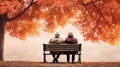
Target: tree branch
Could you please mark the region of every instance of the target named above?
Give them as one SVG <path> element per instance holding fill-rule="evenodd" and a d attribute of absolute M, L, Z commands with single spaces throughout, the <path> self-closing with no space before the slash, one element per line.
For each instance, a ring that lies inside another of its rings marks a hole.
<path fill-rule="evenodd" d="M 103 0 L 96 0 L 85 4 L 83 1 L 84 0 L 80 0 L 81 3 L 88 12 L 90 15 L 91 16 L 92 16 L 90 12 L 89 11 L 89 10 L 86 6 L 86 5 L 93 4 L 94 6 L 98 11 L 103 18 L 105 22 L 105 18 L 101 11 L 99 10 L 95 4 L 96 2 L 101 1 Z"/>
<path fill-rule="evenodd" d="M 80 0 L 80 2 L 85 9 L 87 10 L 90 15 L 91 16 L 92 16 L 90 12 L 89 11 L 89 10 L 83 2 L 83 0 Z"/>
<path fill-rule="evenodd" d="M 105 22 L 107 22 L 104 24 L 108 25 L 107 21 L 104 16 L 102 12 L 100 10 L 96 5 L 94 2 L 94 6 L 100 14 Z"/>
<path fill-rule="evenodd" d="M 27 11 L 32 5 L 33 3 L 34 5 L 34 0 L 32 0 L 30 4 L 20 13 L 14 17 L 10 18 L 7 19 L 6 22 L 13 20 L 19 17 L 24 13 L 26 12 L 24 11 Z"/>
<path fill-rule="evenodd" d="M 92 4 L 99 1 L 103 1 L 101 0 L 96 0 L 94 1 L 93 1 L 86 3 L 83 2 L 85 6 L 86 5 Z"/>
<path fill-rule="evenodd" d="M 79 0 L 80 2 L 83 6 L 88 12 L 91 16 L 92 16 L 90 12 L 89 13 L 89 9 L 85 6 L 91 4 L 92 4 L 99 1 L 103 1 L 102 0 L 98 0 L 92 1 L 88 3 L 85 4 L 83 1 L 84 0 Z"/>
<path fill-rule="evenodd" d="M 105 18 L 103 14 L 102 13 L 95 4 L 94 2 L 94 6 L 103 18 L 105 22 Z"/>

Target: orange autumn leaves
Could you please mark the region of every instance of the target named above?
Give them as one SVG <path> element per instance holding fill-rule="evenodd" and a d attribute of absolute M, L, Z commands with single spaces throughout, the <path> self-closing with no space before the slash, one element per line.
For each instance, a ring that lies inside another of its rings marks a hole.
<path fill-rule="evenodd" d="M 120 5 L 117 1 L 113 0 L 106 0 L 102 1 L 98 1 L 98 2 L 85 5 L 85 8 L 82 8 L 82 13 L 78 21 L 74 23 L 75 27 L 76 27 L 81 30 L 83 31 L 81 32 L 85 38 L 85 40 L 91 40 L 93 42 L 97 42 L 102 41 L 107 42 L 112 45 L 114 45 L 118 43 L 120 39 L 120 35 L 119 31 L 120 32 L 119 28 L 120 24 Z M 87 11 L 87 12 L 84 11 L 88 10 Z"/>
<path fill-rule="evenodd" d="M 0 0 L 0 13 L 1 15 L 5 13 L 7 13 L 9 18 L 15 16 L 16 14 L 20 12 L 20 10 L 22 10 L 21 6 L 22 7 L 21 1 L 20 3 L 18 0 Z"/>
<path fill-rule="evenodd" d="M 76 6 L 78 5 L 77 2 L 78 4 L 77 0 L 72 1 L 74 0 L 69 1 L 71 0 L 38 0 L 39 2 L 40 5 L 41 3 L 41 8 L 40 6 L 41 10 L 40 8 L 41 14 L 40 12 L 40 17 L 46 21 L 46 23 L 44 23 L 44 31 L 50 32 L 54 32 L 57 27 L 60 26 L 65 26 L 67 23 L 68 19 L 72 18 L 72 16 L 73 18 L 77 10 Z"/>
<path fill-rule="evenodd" d="M 40 25 L 36 19 L 32 17 L 29 16 L 31 15 L 27 12 L 25 13 L 23 13 L 25 14 L 16 19 L 11 21 L 8 21 L 8 22 L 5 27 L 5 31 L 9 33 L 11 36 L 16 37 L 20 39 L 25 40 L 27 36 L 34 36 L 39 34 L 40 29 Z M 7 17 L 8 19 L 16 16 L 23 11 L 24 11 L 24 9 L 28 6 L 31 1 L 32 0 L 0 0 L 0 10 L 1 8 L 0 13 L 2 15 L 6 13 L 7 15 Z"/>
<path fill-rule="evenodd" d="M 90 40 L 93 42 L 97 42 L 102 41 L 110 43 L 112 45 L 114 45 L 118 43 L 120 39 L 119 40 L 120 36 L 120 4 L 119 0 L 35 0 L 36 2 L 21 16 L 15 20 L 11 21 L 10 22 L 12 23 L 7 23 L 6 27 L 6 31 L 9 32 L 10 35 L 21 39 L 25 39 L 28 35 L 33 36 L 36 34 L 37 34 L 42 30 L 46 31 L 47 32 L 54 32 L 57 27 L 60 26 L 62 27 L 66 25 L 70 19 L 74 19 L 73 23 L 72 21 L 73 26 L 74 26 L 79 29 L 83 36 L 85 40 Z M 17 12 L 21 11 L 25 7 L 21 5 L 24 4 L 20 1 L 25 1 L 25 0 L 6 0 L 4 1 L 9 1 L 10 3 L 14 3 L 11 1 L 16 1 L 16 5 L 18 1 L 19 6 L 16 7 Z M 17 13 L 13 11 L 13 15 L 8 13 L 11 17 L 11 15 L 13 16 L 17 15 Z M 4 13 L 5 12 L 3 9 L 2 13 L 0 10 L 0 14 Z M 31 0 L 27 0 L 26 1 L 30 1 Z M 12 9 L 12 6 L 11 8 L 8 9 Z M 14 6 L 16 6 L 15 4 Z"/>
<path fill-rule="evenodd" d="M 68 2 L 67 2 L 68 0 L 61 1 L 57 0 L 49 0 L 52 2 L 47 2 L 47 3 L 45 2 L 49 8 L 46 8 L 45 13 L 46 14 L 41 15 L 45 17 L 43 17 L 47 22 L 47 26 L 44 28 L 49 31 L 50 30 L 52 29 L 53 30 L 58 26 L 60 26 L 59 22 L 60 23 L 64 24 L 62 25 L 63 27 L 66 23 L 68 19 L 73 18 L 77 20 L 72 23 L 72 24 L 79 29 L 84 37 L 85 40 L 91 40 L 93 42 L 97 42 L 102 41 L 110 43 L 112 45 L 113 45 L 119 42 L 119 34 L 120 36 L 119 31 L 120 33 L 119 28 L 120 22 L 119 18 L 120 19 L 119 15 L 120 17 L 120 5 L 118 1 L 116 0 L 103 0 L 105 1 L 101 0 L 83 0 L 83 3 L 82 3 L 77 0 L 76 0 L 73 2 L 72 0 Z M 66 21 L 62 21 L 61 23 L 61 18 L 62 20 L 64 19 L 60 17 L 66 17 Z M 83 4 L 87 4 L 87 5 L 84 6 Z M 67 5 L 65 4 L 64 3 L 64 2 L 68 4 Z M 54 4 L 54 6 L 52 5 L 50 4 Z M 44 3 L 44 2 L 45 1 L 41 2 Z M 59 2 L 58 3 L 58 4 L 55 3 Z M 63 5 L 60 4 L 63 3 Z M 91 3 L 89 4 L 87 3 Z M 45 4 L 44 6 L 46 6 Z M 58 16 L 58 20 L 57 18 Z M 56 21 L 58 22 L 55 22 Z"/>
<path fill-rule="evenodd" d="M 40 27 L 39 23 L 30 21 L 20 21 L 16 23 L 16 22 L 7 23 L 6 28 L 6 30 L 11 36 L 16 37 L 20 39 L 25 40 L 27 36 L 32 36 L 39 35 L 40 31 Z"/>

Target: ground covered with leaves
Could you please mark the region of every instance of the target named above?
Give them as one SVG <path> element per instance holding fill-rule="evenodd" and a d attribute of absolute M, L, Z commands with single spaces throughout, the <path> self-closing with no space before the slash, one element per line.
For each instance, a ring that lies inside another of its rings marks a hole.
<path fill-rule="evenodd" d="M 78 62 L 72 63 L 61 62 L 59 63 L 52 63 L 50 62 L 46 63 L 40 62 L 36 62 L 22 61 L 0 61 L 0 67 L 120 67 L 120 62 L 88 62 L 76 63 Z"/>

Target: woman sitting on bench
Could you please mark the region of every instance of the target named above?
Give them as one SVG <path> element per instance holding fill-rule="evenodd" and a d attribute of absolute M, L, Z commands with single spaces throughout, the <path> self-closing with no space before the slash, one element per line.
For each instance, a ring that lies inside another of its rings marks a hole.
<path fill-rule="evenodd" d="M 68 35 L 69 36 L 65 39 L 65 43 L 72 44 L 77 44 L 78 42 L 76 38 L 74 38 L 74 36 L 72 32 L 69 32 Z M 66 51 L 62 53 L 67 54 L 67 62 L 69 63 L 70 58 L 70 54 L 72 54 L 72 63 L 74 63 L 75 55 L 78 51 Z"/>

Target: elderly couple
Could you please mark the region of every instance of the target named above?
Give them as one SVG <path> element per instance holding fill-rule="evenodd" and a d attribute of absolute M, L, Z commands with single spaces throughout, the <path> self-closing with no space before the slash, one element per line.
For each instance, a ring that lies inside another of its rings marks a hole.
<path fill-rule="evenodd" d="M 50 39 L 49 43 L 57 43 L 55 44 L 64 43 L 73 44 L 77 44 L 78 42 L 76 38 L 74 38 L 74 36 L 72 32 L 69 32 L 67 38 L 66 37 L 64 42 L 62 38 L 60 38 L 60 34 L 58 32 L 56 33 L 54 38 Z M 72 63 L 74 63 L 75 55 L 77 52 L 73 51 L 75 52 L 71 51 L 72 52 L 68 51 L 70 52 L 67 51 L 63 52 L 63 53 L 67 55 L 67 61 L 69 64 L 70 58 L 70 54 L 72 54 Z M 58 52 L 54 51 L 49 52 L 52 54 L 53 58 L 54 58 L 52 62 L 55 63 L 55 62 L 58 63 L 58 59 L 60 55 L 62 52 L 60 52 L 56 51 Z"/>

